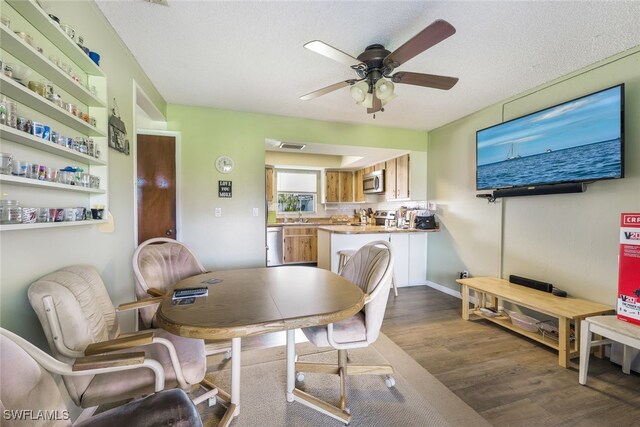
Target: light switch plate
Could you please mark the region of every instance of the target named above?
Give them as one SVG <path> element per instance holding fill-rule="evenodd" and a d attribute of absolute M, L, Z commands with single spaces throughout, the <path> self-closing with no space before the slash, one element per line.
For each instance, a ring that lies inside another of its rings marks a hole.
<path fill-rule="evenodd" d="M 258 217 L 259 215 L 259 208 L 253 208 L 253 209 L 252 213 L 254 217 Z"/>
<path fill-rule="evenodd" d="M 215 217 L 220 217 L 222 216 L 222 212 L 221 208 L 215 208 L 214 213 Z"/>

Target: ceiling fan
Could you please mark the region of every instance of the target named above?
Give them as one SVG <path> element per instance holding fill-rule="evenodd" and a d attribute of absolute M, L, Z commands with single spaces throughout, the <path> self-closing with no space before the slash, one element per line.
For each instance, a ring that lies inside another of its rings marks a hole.
<path fill-rule="evenodd" d="M 402 71 L 392 74 L 394 70 L 409 60 L 457 32 L 455 28 L 445 20 L 436 20 L 393 52 L 389 51 L 379 44 L 373 44 L 369 46 L 356 58 L 337 49 L 321 41 L 317 40 L 306 43 L 303 47 L 351 67 L 356 72 L 357 78 L 342 81 L 304 95 L 299 98 L 305 100 L 310 100 L 344 87 L 351 86 L 350 92 L 353 99 L 359 104 L 367 108 L 367 114 L 383 111 L 383 106 L 397 96 L 394 92 L 394 83 L 406 84 L 448 90 L 452 88 L 457 82 L 459 78 Z"/>

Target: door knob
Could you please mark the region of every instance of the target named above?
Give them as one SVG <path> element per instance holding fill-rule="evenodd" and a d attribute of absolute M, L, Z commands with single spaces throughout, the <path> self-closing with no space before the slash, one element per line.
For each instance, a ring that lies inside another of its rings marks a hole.
<path fill-rule="evenodd" d="M 168 236 L 171 236 L 174 232 L 174 230 L 172 229 L 167 229 L 165 234 Z"/>

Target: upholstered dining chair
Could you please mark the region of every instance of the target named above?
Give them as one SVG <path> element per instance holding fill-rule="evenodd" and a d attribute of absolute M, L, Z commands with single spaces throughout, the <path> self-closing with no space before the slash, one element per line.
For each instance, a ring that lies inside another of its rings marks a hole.
<path fill-rule="evenodd" d="M 63 268 L 38 279 L 28 288 L 28 298 L 38 317 L 54 357 L 64 363 L 71 364 L 79 358 L 103 354 L 107 358 L 116 351 L 123 358 L 143 354 L 146 359 L 157 360 L 164 371 L 165 388 L 179 387 L 188 391 L 201 385 L 207 390 L 193 399 L 196 404 L 206 400 L 213 405 L 218 390 L 204 380 L 207 366 L 203 340 L 179 337 L 160 329 L 153 329 L 125 334 L 121 333 L 116 310 L 96 269 L 90 266 L 75 265 Z M 71 398 L 78 407 L 89 408 L 101 404 L 139 397 L 154 391 L 154 377 L 148 368 L 138 370 L 96 373 L 79 376 L 63 376 L 63 380 Z M 150 304 L 158 304 L 161 297 L 120 305 L 119 310 L 131 309 Z"/>
<path fill-rule="evenodd" d="M 74 376 L 146 368 L 151 369 L 156 376 L 155 394 L 102 412 L 95 416 L 86 418 L 81 415 L 73 426 L 109 427 L 120 425 L 134 425 L 138 427 L 146 427 L 168 425 L 183 427 L 202 427 L 202 422 L 194 405 L 182 389 L 163 390 L 164 384 L 164 373 L 161 365 L 156 361 L 145 359 L 140 363 L 121 365 L 122 360 L 117 357 L 109 360 L 101 356 L 78 359 L 72 365 L 59 361 L 19 336 L 0 327 L 0 407 L 2 411 L 2 425 L 6 427 L 35 426 L 71 426 L 70 414 L 52 375 Z"/>
<path fill-rule="evenodd" d="M 360 248 L 348 260 L 340 275 L 360 287 L 365 294 L 365 307 L 351 318 L 327 325 L 303 328 L 302 331 L 309 341 L 319 347 L 332 347 L 338 350 L 338 365 L 303 362 L 296 362 L 295 366 L 297 381 L 305 381 L 303 372 L 337 374 L 340 378 L 340 398 L 338 408 L 333 408 L 323 412 L 337 419 L 349 423 L 350 413 L 346 404 L 347 375 L 358 375 L 367 374 L 386 375 L 385 382 L 388 387 L 392 387 L 396 384 L 392 376 L 394 369 L 389 365 L 368 366 L 347 364 L 347 350 L 369 346 L 378 338 L 385 313 L 393 271 L 394 258 L 389 243 L 385 241 L 374 241 Z"/>
<path fill-rule="evenodd" d="M 167 238 L 152 238 L 141 243 L 136 249 L 133 255 L 133 268 L 136 285 L 135 292 L 138 299 L 144 299 L 150 296 L 162 296 L 172 291 L 177 282 L 185 278 L 204 273 L 205 269 L 192 251 L 184 244 L 175 240 Z M 139 308 L 139 317 L 141 329 L 156 327 L 155 316 L 158 306 Z M 231 357 L 230 343 L 225 341 L 206 341 L 205 350 L 207 355 L 224 352 L 226 360 Z"/>

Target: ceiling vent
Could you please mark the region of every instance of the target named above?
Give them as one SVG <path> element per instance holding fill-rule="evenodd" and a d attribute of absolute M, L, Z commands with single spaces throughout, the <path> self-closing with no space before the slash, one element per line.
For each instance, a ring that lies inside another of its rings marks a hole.
<path fill-rule="evenodd" d="M 285 149 L 300 150 L 304 149 L 306 146 L 305 144 L 293 143 L 281 142 L 279 146 L 279 148 Z"/>
<path fill-rule="evenodd" d="M 168 0 L 143 0 L 149 3 L 154 4 L 165 6 L 169 7 Z"/>

